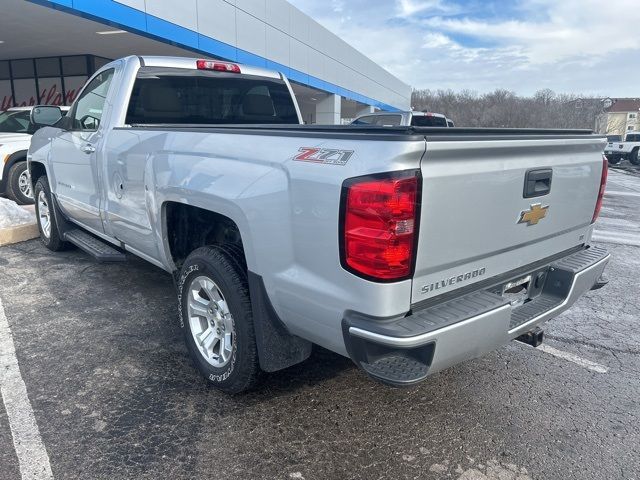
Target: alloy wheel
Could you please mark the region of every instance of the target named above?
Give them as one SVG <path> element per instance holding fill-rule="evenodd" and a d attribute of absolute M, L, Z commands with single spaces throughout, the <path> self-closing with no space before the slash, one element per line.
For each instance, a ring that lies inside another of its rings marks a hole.
<path fill-rule="evenodd" d="M 207 276 L 198 276 L 191 281 L 188 291 L 188 316 L 192 337 L 202 357 L 213 367 L 222 368 L 230 361 L 234 349 L 235 335 L 234 321 L 224 296 L 216 283 Z"/>
<path fill-rule="evenodd" d="M 32 187 L 28 172 L 29 171 L 25 170 L 20 175 L 18 179 L 18 186 L 20 191 L 25 197 L 29 198 L 33 198 L 32 191 Z"/>
<path fill-rule="evenodd" d="M 44 191 L 40 191 L 38 197 L 38 220 L 40 224 L 42 232 L 45 238 L 49 239 L 51 234 L 51 220 L 50 211 L 47 198 Z"/>

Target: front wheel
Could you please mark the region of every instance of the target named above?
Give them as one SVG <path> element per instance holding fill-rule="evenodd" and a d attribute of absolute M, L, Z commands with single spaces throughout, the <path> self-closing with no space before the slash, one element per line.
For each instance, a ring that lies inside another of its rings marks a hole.
<path fill-rule="evenodd" d="M 185 341 L 191 357 L 196 367 L 217 389 L 230 393 L 237 393 L 250 389 L 256 382 L 260 371 L 259 367 L 252 312 L 247 280 L 245 272 L 220 249 L 213 247 L 202 247 L 190 254 L 182 267 L 178 285 L 180 325 L 183 329 Z"/>
<path fill-rule="evenodd" d="M 51 193 L 47 176 L 42 176 L 37 181 L 34 189 L 36 218 L 42 243 L 50 250 L 55 251 L 60 251 L 65 249 L 68 245 L 60 236 L 57 225 Z"/>
<path fill-rule="evenodd" d="M 19 161 L 11 167 L 8 173 L 7 194 L 10 199 L 14 200 L 17 204 L 21 205 L 34 204 L 34 199 L 31 181 L 28 170 L 26 161 Z"/>
<path fill-rule="evenodd" d="M 634 165 L 640 165 L 640 161 L 639 154 L 640 150 L 636 148 L 636 149 L 633 150 L 629 156 L 629 161 Z"/>

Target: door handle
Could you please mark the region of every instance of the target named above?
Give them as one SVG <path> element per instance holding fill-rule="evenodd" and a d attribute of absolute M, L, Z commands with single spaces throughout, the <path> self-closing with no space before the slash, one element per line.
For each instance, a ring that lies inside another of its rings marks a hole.
<path fill-rule="evenodd" d="M 86 144 L 82 146 L 81 145 L 80 149 L 83 153 L 90 154 L 95 153 L 96 150 L 94 146 L 90 144 Z"/>
<path fill-rule="evenodd" d="M 535 169 L 526 171 L 524 187 L 523 198 L 531 198 L 544 196 L 550 193 L 553 173 L 552 169 L 548 168 L 542 169 Z"/>

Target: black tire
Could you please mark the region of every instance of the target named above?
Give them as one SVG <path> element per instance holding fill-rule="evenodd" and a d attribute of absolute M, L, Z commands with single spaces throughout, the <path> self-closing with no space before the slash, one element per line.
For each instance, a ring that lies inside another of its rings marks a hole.
<path fill-rule="evenodd" d="M 47 176 L 42 176 L 36 182 L 34 190 L 34 198 L 39 200 L 41 192 L 46 200 L 49 211 L 49 235 L 47 236 L 42 222 L 41 211 L 41 202 L 37 201 L 35 203 L 36 218 L 40 234 L 40 238 L 43 244 L 51 251 L 63 251 L 70 245 L 60 237 L 57 225 L 56 217 L 54 211 L 54 206 Z"/>
<path fill-rule="evenodd" d="M 7 196 L 18 204 L 23 205 L 33 204 L 34 202 L 33 196 L 30 197 L 23 192 L 25 185 L 24 186 L 25 179 L 28 183 L 30 180 L 28 176 L 27 161 L 17 161 L 10 169 L 8 173 L 7 184 Z"/>
<path fill-rule="evenodd" d="M 608 155 L 607 157 L 609 165 L 615 165 L 619 164 L 621 160 L 621 156 L 619 155 Z"/>
<path fill-rule="evenodd" d="M 638 148 L 635 148 L 628 157 L 630 162 L 634 165 L 640 165 L 639 151 L 640 151 Z"/>
<path fill-rule="evenodd" d="M 233 394 L 242 392 L 252 388 L 257 381 L 260 371 L 253 322 L 253 318 L 246 273 L 238 262 L 233 261 L 223 248 L 209 247 L 202 247 L 191 253 L 182 267 L 178 282 L 179 318 L 185 341 L 191 357 L 198 370 L 216 388 L 227 393 Z M 188 305 L 190 299 L 192 284 L 203 276 L 213 280 L 224 298 L 232 317 L 234 331 L 232 352 L 227 364 L 219 368 L 210 364 L 200 350 L 192 333 L 192 326 L 189 320 Z"/>

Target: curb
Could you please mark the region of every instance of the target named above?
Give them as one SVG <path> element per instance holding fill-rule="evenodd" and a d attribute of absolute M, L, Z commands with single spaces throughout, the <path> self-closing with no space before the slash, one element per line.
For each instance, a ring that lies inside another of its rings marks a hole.
<path fill-rule="evenodd" d="M 37 225 L 34 221 L 34 223 L 25 224 L 7 228 L 0 229 L 0 246 L 2 246 L 22 242 L 36 238 L 39 236 L 39 230 Z"/>

